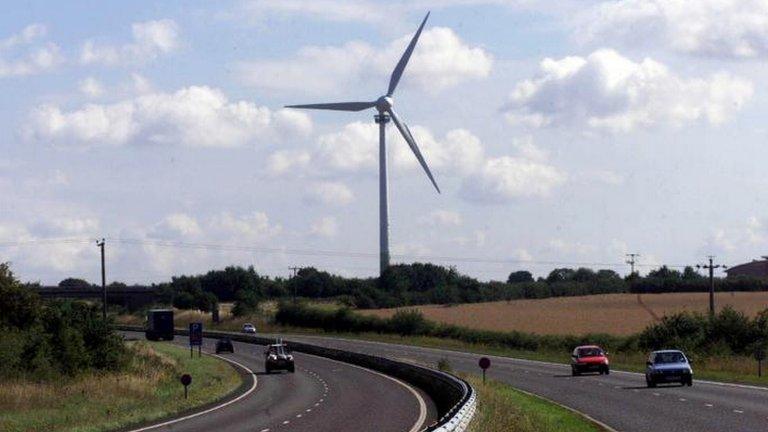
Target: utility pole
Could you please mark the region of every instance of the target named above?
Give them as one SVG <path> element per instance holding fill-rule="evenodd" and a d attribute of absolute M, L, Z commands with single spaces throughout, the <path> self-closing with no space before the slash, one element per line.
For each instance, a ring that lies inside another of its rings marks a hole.
<path fill-rule="evenodd" d="M 105 239 L 103 238 L 99 241 L 98 239 L 96 242 L 97 246 L 100 247 L 101 263 L 101 270 L 102 290 L 102 294 L 103 310 L 102 314 L 104 319 L 106 320 L 107 312 L 107 296 L 105 274 L 105 252 L 104 248 L 105 244 Z"/>
<path fill-rule="evenodd" d="M 302 269 L 300 268 L 302 267 L 289 267 L 289 268 L 293 273 L 292 279 L 293 279 L 297 276 L 297 272 Z M 296 304 L 296 281 L 292 282 L 293 288 L 293 303 Z"/>
<path fill-rule="evenodd" d="M 634 275 L 635 271 L 636 258 L 640 256 L 640 254 L 636 253 L 629 253 L 625 255 L 627 258 L 626 263 L 630 265 L 631 267 L 631 271 L 630 275 Z"/>
<path fill-rule="evenodd" d="M 714 269 L 719 268 L 724 268 L 727 266 L 721 265 L 713 265 L 714 255 L 707 256 L 708 260 L 708 264 L 699 264 L 695 266 L 698 268 L 704 268 L 709 270 L 709 279 L 710 283 L 709 296 L 709 313 L 712 318 L 715 314 L 714 295 Z"/>

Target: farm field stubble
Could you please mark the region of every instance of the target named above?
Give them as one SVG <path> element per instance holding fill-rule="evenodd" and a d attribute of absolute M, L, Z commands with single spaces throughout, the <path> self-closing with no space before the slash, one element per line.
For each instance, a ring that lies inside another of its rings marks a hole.
<path fill-rule="evenodd" d="M 708 293 L 667 293 L 663 294 L 614 294 L 538 299 L 532 299 L 453 305 L 429 305 L 387 309 L 361 310 L 360 313 L 390 318 L 398 309 L 419 309 L 428 320 L 472 328 L 499 331 L 521 331 L 539 334 L 578 335 L 590 333 L 607 333 L 617 335 L 627 335 L 639 332 L 665 315 L 686 311 L 706 312 L 708 308 Z M 727 305 L 752 317 L 768 307 L 768 292 L 722 292 L 714 294 L 717 310 Z"/>

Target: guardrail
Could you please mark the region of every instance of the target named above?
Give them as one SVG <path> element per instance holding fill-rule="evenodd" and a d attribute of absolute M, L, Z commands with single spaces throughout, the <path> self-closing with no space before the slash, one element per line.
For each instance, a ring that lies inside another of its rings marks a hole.
<path fill-rule="evenodd" d="M 435 403 L 439 417 L 438 421 L 424 429 L 425 432 L 462 432 L 466 430 L 476 410 L 476 392 L 465 380 L 444 372 L 418 365 L 366 354 L 329 348 L 311 344 L 290 341 L 282 340 L 294 351 L 328 358 L 368 368 L 402 380 L 423 390 Z M 253 335 L 219 331 L 204 331 L 204 336 L 211 338 L 228 337 L 236 341 L 265 345 L 274 343 L 274 339 Z M 116 330 L 144 332 L 143 327 L 116 325 Z M 178 329 L 173 332 L 178 335 L 188 335 L 188 330 Z"/>

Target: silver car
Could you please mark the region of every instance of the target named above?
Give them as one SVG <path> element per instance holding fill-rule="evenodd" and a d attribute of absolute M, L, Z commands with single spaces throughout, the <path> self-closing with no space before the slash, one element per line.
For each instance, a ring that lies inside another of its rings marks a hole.
<path fill-rule="evenodd" d="M 647 386 L 652 388 L 659 384 L 663 383 L 678 382 L 682 385 L 692 386 L 693 378 L 693 372 L 689 361 L 683 352 L 678 350 L 661 350 L 650 353 L 646 365 L 646 371 L 645 375 Z"/>

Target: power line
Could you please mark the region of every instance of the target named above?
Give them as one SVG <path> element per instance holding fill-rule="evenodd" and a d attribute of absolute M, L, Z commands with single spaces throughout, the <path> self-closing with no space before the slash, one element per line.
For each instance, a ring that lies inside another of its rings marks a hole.
<path fill-rule="evenodd" d="M 106 239 L 118 244 L 150 246 L 218 251 L 251 252 L 325 257 L 338 258 L 354 258 L 369 259 L 378 258 L 378 254 L 366 252 L 313 249 L 276 248 L 256 246 L 212 243 L 197 243 L 163 240 L 119 238 L 106 237 Z M 489 258 L 428 255 L 395 254 L 390 257 L 405 260 L 409 259 L 478 264 L 498 264 L 502 265 L 513 264 L 563 266 L 581 266 L 622 268 L 627 263 L 609 262 L 534 260 Z M 93 241 L 89 239 L 32 239 L 16 242 L 0 243 L 0 247 L 58 243 L 83 243 Z M 636 263 L 635 267 L 658 267 L 658 264 L 644 264 Z M 673 268 L 683 268 L 687 265 L 667 264 L 666 267 Z"/>

